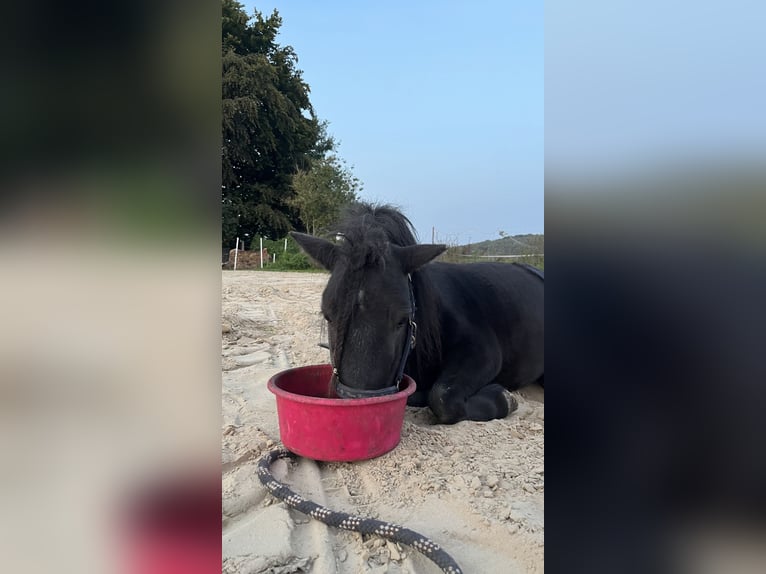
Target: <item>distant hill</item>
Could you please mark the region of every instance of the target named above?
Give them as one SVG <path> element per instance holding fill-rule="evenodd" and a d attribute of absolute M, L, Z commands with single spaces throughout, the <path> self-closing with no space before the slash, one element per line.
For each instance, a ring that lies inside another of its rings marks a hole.
<path fill-rule="evenodd" d="M 523 235 L 506 236 L 495 240 L 488 240 L 459 247 L 462 253 L 477 256 L 522 255 L 544 254 L 544 234 L 525 234 Z"/>

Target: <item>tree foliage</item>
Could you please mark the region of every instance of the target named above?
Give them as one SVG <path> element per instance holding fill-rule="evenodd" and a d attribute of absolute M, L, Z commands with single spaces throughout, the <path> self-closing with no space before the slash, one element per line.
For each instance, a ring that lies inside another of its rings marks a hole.
<path fill-rule="evenodd" d="M 293 194 L 292 177 L 300 168 L 309 169 L 310 158 L 322 153 L 321 147 L 334 144 L 317 118 L 309 100 L 309 86 L 303 81 L 301 71 L 297 69 L 297 58 L 292 48 L 279 46 L 275 40 L 282 22 L 276 9 L 267 19 L 256 10 L 253 19 L 248 17 L 242 5 L 235 0 L 222 0 L 222 139 L 222 232 L 224 246 L 233 246 L 234 237 L 263 235 L 280 238 L 297 223 L 297 216 L 290 202 Z"/>
<path fill-rule="evenodd" d="M 330 223 L 345 203 L 355 200 L 361 185 L 342 160 L 335 155 L 336 142 L 327 129 L 327 122 L 319 121 L 309 101 L 309 88 L 297 67 L 297 56 L 290 46 L 278 46 L 276 39 L 282 20 L 276 10 L 266 19 L 257 9 L 251 19 L 237 0 L 222 0 L 222 44 L 223 48 L 222 109 L 223 113 L 222 186 L 222 237 L 224 247 L 234 247 L 235 238 L 263 236 L 274 239 L 284 237 L 289 229 L 296 228 L 315 232 Z"/>
<path fill-rule="evenodd" d="M 306 170 L 301 170 L 293 177 L 293 187 L 295 194 L 291 204 L 297 209 L 301 221 L 308 232 L 314 234 L 330 225 L 337 217 L 343 206 L 358 199 L 358 193 L 362 188 L 361 183 L 351 172 L 342 160 L 336 156 L 331 155 L 311 162 L 310 168 Z"/>

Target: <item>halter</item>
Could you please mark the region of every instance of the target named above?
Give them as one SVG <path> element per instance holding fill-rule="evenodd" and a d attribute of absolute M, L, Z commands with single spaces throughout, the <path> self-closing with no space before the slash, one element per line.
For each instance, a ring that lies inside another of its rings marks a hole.
<path fill-rule="evenodd" d="M 410 313 L 408 319 L 408 329 L 394 385 L 380 389 L 365 390 L 353 388 L 346 385 L 341 382 L 339 371 L 337 366 L 333 365 L 333 373 L 335 380 L 335 389 L 339 397 L 344 398 L 366 398 L 391 394 L 399 391 L 399 386 L 401 382 L 407 360 L 411 351 L 416 345 L 417 325 L 414 319 L 416 310 L 416 306 L 412 281 L 410 273 L 408 275 L 408 283 L 410 299 Z"/>

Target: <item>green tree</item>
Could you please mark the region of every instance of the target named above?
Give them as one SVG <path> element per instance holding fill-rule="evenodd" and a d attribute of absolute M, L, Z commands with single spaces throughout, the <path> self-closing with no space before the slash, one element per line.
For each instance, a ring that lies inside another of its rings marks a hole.
<path fill-rule="evenodd" d="M 252 19 L 248 17 L 242 5 L 235 0 L 222 0 L 222 238 L 224 247 L 233 247 L 235 237 L 264 235 L 274 238 L 284 236 L 298 221 L 291 199 L 294 194 L 292 176 L 300 169 L 309 169 L 311 158 L 319 156 L 335 144 L 326 133 L 326 125 L 319 122 L 309 101 L 309 86 L 303 81 L 301 71 L 297 69 L 297 58 L 292 48 L 279 46 L 275 40 L 282 22 L 276 10 L 266 19 L 256 10 Z"/>
<path fill-rule="evenodd" d="M 343 206 L 358 199 L 358 193 L 362 188 L 361 183 L 351 172 L 344 162 L 335 155 L 329 155 L 313 161 L 308 169 L 299 171 L 293 178 L 293 187 L 295 194 L 291 204 L 297 209 L 301 221 L 308 232 L 314 234 L 334 222 Z"/>

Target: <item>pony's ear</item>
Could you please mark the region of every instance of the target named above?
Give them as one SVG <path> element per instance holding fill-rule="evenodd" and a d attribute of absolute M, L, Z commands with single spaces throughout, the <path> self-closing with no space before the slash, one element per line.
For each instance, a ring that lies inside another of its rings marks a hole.
<path fill-rule="evenodd" d="M 391 245 L 392 252 L 399 261 L 405 273 L 411 273 L 443 253 L 448 247 L 442 244 L 423 244 L 403 247 Z"/>
<path fill-rule="evenodd" d="M 331 272 L 337 258 L 337 247 L 330 241 L 317 237 L 297 232 L 291 231 L 289 234 L 312 259 L 329 271 Z"/>

